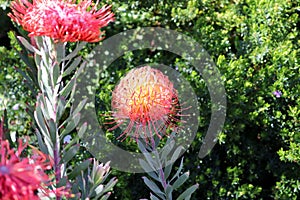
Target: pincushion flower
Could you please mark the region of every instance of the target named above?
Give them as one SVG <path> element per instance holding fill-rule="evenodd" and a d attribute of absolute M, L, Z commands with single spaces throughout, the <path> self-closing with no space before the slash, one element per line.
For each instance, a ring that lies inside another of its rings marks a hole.
<path fill-rule="evenodd" d="M 174 128 L 179 120 L 176 116 L 180 116 L 179 109 L 179 104 L 177 92 L 174 87 L 172 82 L 168 78 L 168 77 L 158 70 L 147 66 L 131 70 L 126 76 L 121 79 L 119 83 L 115 88 L 112 94 L 112 118 L 114 121 L 110 123 L 115 123 L 117 124 L 108 130 L 113 130 L 125 123 L 128 122 L 127 127 L 119 137 L 127 136 L 129 135 L 137 139 L 144 136 L 144 139 L 151 138 L 153 133 L 159 137 L 166 133 L 167 128 Z"/>
<path fill-rule="evenodd" d="M 97 9 L 97 4 L 93 4 L 92 0 L 85 0 L 79 1 L 77 5 L 75 0 L 33 0 L 32 3 L 27 0 L 14 0 L 11 5 L 12 13 L 9 14 L 10 18 L 18 24 L 22 26 L 24 30 L 28 31 L 30 37 L 35 36 L 49 36 L 57 42 L 74 42 L 78 41 L 97 42 L 103 39 L 103 33 L 100 29 L 106 26 L 111 22 L 114 21 L 114 15 L 110 10 L 111 6 L 105 6 L 98 10 Z"/>
<path fill-rule="evenodd" d="M 37 195 L 38 191 L 43 191 L 44 195 L 47 195 L 48 191 L 44 186 L 49 183 L 50 179 L 44 171 L 51 169 L 51 165 L 49 161 L 46 160 L 47 156 L 37 150 L 34 150 L 34 154 L 29 158 L 21 158 L 20 156 L 22 152 L 27 146 L 27 144 L 23 145 L 21 140 L 19 140 L 19 145 L 17 150 L 15 153 L 14 149 L 11 149 L 7 140 L 3 140 L 5 141 L 0 141 L 1 162 L 0 163 L 0 199 L 7 200 L 31 200 L 40 199 Z"/>

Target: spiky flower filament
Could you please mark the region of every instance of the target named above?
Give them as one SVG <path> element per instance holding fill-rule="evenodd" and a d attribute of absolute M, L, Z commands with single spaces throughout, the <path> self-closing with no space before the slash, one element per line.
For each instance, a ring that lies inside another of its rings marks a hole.
<path fill-rule="evenodd" d="M 97 8 L 97 2 L 96 4 L 91 0 L 83 0 L 79 1 L 73 0 L 14 0 L 11 4 L 11 8 L 12 12 L 8 15 L 13 21 L 22 26 L 24 30 L 28 31 L 30 37 L 37 36 L 47 36 L 51 38 L 56 42 L 75 42 L 79 41 L 94 42 L 98 42 L 104 38 L 103 33 L 100 29 L 108 25 L 110 22 L 114 21 L 114 15 L 110 10 L 111 6 L 105 6 L 100 9 Z"/>
<path fill-rule="evenodd" d="M 164 135 L 167 128 L 176 126 L 175 124 L 178 120 L 173 116 L 178 116 L 178 110 L 179 104 L 177 91 L 175 89 L 172 82 L 160 71 L 148 66 L 143 67 L 131 70 L 126 76 L 122 78 L 118 85 L 115 88 L 112 95 L 112 108 L 113 112 L 112 116 L 116 125 L 108 130 L 114 130 L 122 124 L 128 121 L 128 125 L 119 138 L 126 135 L 130 135 L 137 139 L 140 137 L 148 137 L 154 133 L 160 138 L 163 133 Z"/>

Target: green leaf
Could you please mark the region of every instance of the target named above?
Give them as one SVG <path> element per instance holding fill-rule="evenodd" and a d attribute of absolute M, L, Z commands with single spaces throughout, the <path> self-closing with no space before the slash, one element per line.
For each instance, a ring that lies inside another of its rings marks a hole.
<path fill-rule="evenodd" d="M 172 178 L 170 181 L 172 181 L 177 177 L 178 177 L 182 170 L 183 166 L 183 159 L 182 157 L 180 165 L 176 173 Z"/>
<path fill-rule="evenodd" d="M 46 120 L 53 119 L 56 117 L 52 115 L 54 115 L 54 110 L 52 102 L 50 102 L 49 98 L 47 96 L 43 95 L 41 95 L 39 99 L 38 100 L 38 101 L 42 101 L 45 107 L 44 106 L 43 112 L 45 119 Z M 51 117 L 50 115 L 51 113 Z"/>
<path fill-rule="evenodd" d="M 37 123 L 38 126 L 42 132 L 43 135 L 46 136 L 50 136 L 46 125 L 45 122 L 43 114 L 41 108 L 41 106 L 44 106 L 40 104 L 42 103 L 40 102 L 39 101 L 36 107 L 36 111 L 34 113 L 35 119 Z"/>
<path fill-rule="evenodd" d="M 173 164 L 172 162 L 171 164 L 170 164 L 166 166 L 165 165 L 164 172 L 165 179 L 169 179 L 168 178 L 172 170 Z"/>
<path fill-rule="evenodd" d="M 70 75 L 72 71 L 76 69 L 76 68 L 79 64 L 81 60 L 81 56 L 80 56 L 76 58 L 75 58 L 73 62 L 72 62 L 70 66 L 67 67 L 65 71 L 64 71 L 62 76 L 64 77 Z"/>
<path fill-rule="evenodd" d="M 60 92 L 60 95 L 64 97 L 65 98 L 67 98 L 70 93 L 75 85 L 76 80 L 74 76 L 67 84 Z"/>
<path fill-rule="evenodd" d="M 173 163 L 179 158 L 180 154 L 182 151 L 183 150 L 185 149 L 181 146 L 179 146 L 175 151 L 172 156 L 171 161 Z"/>
<path fill-rule="evenodd" d="M 112 192 L 110 192 L 106 193 L 106 194 L 102 196 L 100 200 L 106 200 L 110 197 L 111 193 Z M 96 198 L 97 200 L 97 197 Z M 99 197 L 98 196 L 98 198 L 99 198 Z"/>
<path fill-rule="evenodd" d="M 68 176 L 71 179 L 75 178 L 75 177 L 80 175 L 81 173 L 82 172 L 86 170 L 88 168 L 92 161 L 91 159 L 88 159 L 76 166 Z"/>
<path fill-rule="evenodd" d="M 58 122 L 62 116 L 66 108 L 66 103 L 65 98 L 61 97 L 62 98 L 59 98 L 57 106 L 56 121 Z"/>
<path fill-rule="evenodd" d="M 57 62 L 60 63 L 63 58 L 63 57 L 65 53 L 65 45 L 67 44 L 63 43 L 57 43 L 54 45 L 55 49 Z"/>
<path fill-rule="evenodd" d="M 79 113 L 85 105 L 87 100 L 87 98 L 83 99 L 85 100 L 79 101 L 81 102 L 77 105 L 76 109 L 72 112 L 72 115 L 75 115 Z"/>
<path fill-rule="evenodd" d="M 187 172 L 183 174 L 174 182 L 173 187 L 174 191 L 175 190 L 181 186 L 189 177 L 189 172 Z"/>
<path fill-rule="evenodd" d="M 59 181 L 56 186 L 58 188 L 59 187 L 66 186 L 67 182 L 68 181 L 66 177 L 62 177 Z"/>
<path fill-rule="evenodd" d="M 150 194 L 150 200 L 160 200 L 160 199 L 156 197 L 156 196 L 151 193 Z"/>
<path fill-rule="evenodd" d="M 69 60 L 75 57 L 75 55 L 76 57 L 78 53 L 82 48 L 83 50 L 84 46 L 88 43 L 86 42 L 80 42 L 74 50 L 68 55 L 64 58 L 61 60 L 64 61 Z"/>
<path fill-rule="evenodd" d="M 80 138 L 83 137 L 83 136 L 86 131 L 87 127 L 87 123 L 83 123 L 78 131 L 78 135 Z"/>
<path fill-rule="evenodd" d="M 190 187 L 181 194 L 177 199 L 178 200 L 189 200 L 192 193 L 196 191 L 198 189 L 199 185 L 197 184 L 195 185 L 194 185 Z"/>
<path fill-rule="evenodd" d="M 39 66 L 41 62 L 41 56 L 37 54 L 34 55 L 34 60 L 36 65 Z"/>
<path fill-rule="evenodd" d="M 158 181 L 160 181 L 159 177 L 158 176 L 155 171 L 155 169 L 152 169 L 149 164 L 145 161 L 141 159 L 139 159 L 139 162 L 142 168 L 146 171 L 149 176 Z"/>
<path fill-rule="evenodd" d="M 55 86 L 58 84 L 58 78 L 60 74 L 60 68 L 59 64 L 55 64 L 52 68 L 52 78 L 51 76 L 52 80 L 52 85 Z"/>
<path fill-rule="evenodd" d="M 36 75 L 37 73 L 36 68 L 36 64 L 40 63 L 38 62 L 35 63 L 30 61 L 28 55 L 28 51 L 26 47 L 19 41 L 21 40 L 16 39 L 17 43 L 21 46 L 22 50 L 21 52 L 16 49 L 15 49 L 18 54 L 23 61 L 26 65 L 27 66 L 31 69 L 33 74 Z M 14 37 L 17 38 L 16 34 L 14 32 Z M 36 76 L 32 76 L 33 80 L 35 77 Z M 36 53 L 35 55 L 37 55 Z M 35 81 L 36 83 L 36 80 Z"/>
<path fill-rule="evenodd" d="M 147 153 L 149 152 L 147 151 L 146 150 L 145 146 L 141 140 L 139 140 L 138 141 L 137 140 L 138 146 L 142 153 L 146 152 Z"/>
<path fill-rule="evenodd" d="M 53 156 L 53 149 L 54 147 L 52 142 L 49 136 L 47 135 L 43 135 L 44 140 L 44 144 L 43 141 L 39 141 L 42 143 L 39 143 L 40 147 L 42 147 L 45 143 L 45 145 L 47 149 L 46 153 L 47 151 L 52 158 Z M 35 132 L 41 136 L 42 136 L 38 129 L 36 128 Z"/>
<path fill-rule="evenodd" d="M 21 36 L 17 36 L 18 40 L 30 51 L 35 53 L 40 54 L 39 50 L 38 50 L 29 43 L 25 38 Z"/>
<path fill-rule="evenodd" d="M 43 48 L 44 42 L 43 41 L 43 37 L 41 36 L 37 36 L 39 37 L 34 37 L 34 38 L 39 49 Z"/>
<path fill-rule="evenodd" d="M 36 130 L 35 134 L 36 134 L 40 150 L 44 153 L 46 154 L 50 154 L 48 152 L 48 150 L 46 146 L 43 141 L 42 136 L 38 130 Z"/>
<path fill-rule="evenodd" d="M 147 162 L 142 159 L 139 159 L 139 162 L 141 166 L 145 171 L 146 172 L 151 172 L 156 170 L 156 169 L 150 166 Z"/>
<path fill-rule="evenodd" d="M 106 184 L 105 185 L 105 189 L 104 187 L 103 193 L 105 193 L 109 191 L 114 187 L 118 180 L 114 177 L 115 178 L 113 178 Z"/>
<path fill-rule="evenodd" d="M 76 155 L 80 148 L 80 145 L 76 145 L 72 146 L 65 154 L 64 152 L 61 162 L 66 164 Z"/>
<path fill-rule="evenodd" d="M 67 124 L 66 129 L 65 127 L 61 134 L 61 137 L 63 137 L 68 134 L 75 129 L 75 128 L 78 124 L 80 120 L 81 115 L 80 114 L 80 113 L 75 114 L 77 115 L 73 115 L 73 118 L 71 120 L 67 119 L 66 122 L 67 120 Z"/>
<path fill-rule="evenodd" d="M 171 200 L 172 198 L 173 187 L 172 186 L 168 184 L 165 190 L 166 195 L 168 200 Z"/>
<path fill-rule="evenodd" d="M 168 155 L 169 155 L 172 149 L 174 148 L 175 142 L 174 140 L 168 140 L 162 151 L 161 155 L 161 159 L 164 160 L 166 160 Z"/>
<path fill-rule="evenodd" d="M 160 198 L 165 199 L 165 194 L 161 191 L 157 185 L 146 177 L 143 177 L 144 183 L 156 194 L 160 197 Z"/>
<path fill-rule="evenodd" d="M 53 119 L 50 119 L 48 122 L 49 126 L 49 130 L 50 136 L 52 141 L 56 141 L 57 139 L 57 129 L 56 124 Z"/>

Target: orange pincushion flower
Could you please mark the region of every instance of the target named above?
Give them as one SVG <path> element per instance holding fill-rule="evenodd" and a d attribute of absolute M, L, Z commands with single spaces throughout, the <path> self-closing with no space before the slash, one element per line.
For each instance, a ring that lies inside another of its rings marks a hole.
<path fill-rule="evenodd" d="M 10 18 L 23 27 L 28 32 L 30 37 L 35 36 L 48 36 L 56 41 L 65 42 L 74 42 L 78 41 L 95 42 L 99 41 L 103 39 L 102 35 L 101 28 L 107 26 L 109 22 L 114 21 L 114 15 L 110 10 L 110 6 L 105 6 L 98 10 L 95 4 L 94 6 L 91 0 L 83 0 L 76 4 L 76 0 L 33 0 L 32 3 L 27 0 L 15 0 L 11 5 L 12 13 L 9 14 Z"/>
<path fill-rule="evenodd" d="M 112 98 L 112 108 L 113 112 L 112 116 L 117 124 L 108 130 L 114 130 L 122 124 L 129 120 L 127 127 L 120 136 L 129 135 L 133 132 L 133 137 L 137 139 L 142 136 L 146 138 L 150 137 L 153 132 L 160 138 L 167 128 L 176 127 L 178 112 L 178 108 L 179 104 L 178 99 L 177 92 L 174 88 L 173 83 L 160 71 L 147 66 L 139 68 L 131 70 L 120 82 L 113 91 Z M 143 135 L 140 135 L 142 131 Z"/>
<path fill-rule="evenodd" d="M 46 155 L 34 149 L 34 155 L 30 158 L 21 158 L 20 155 L 25 148 L 26 148 L 27 144 L 23 145 L 20 139 L 18 148 L 16 152 L 12 149 L 11 149 L 7 140 L 3 141 L 0 140 L 0 151 L 1 155 L 0 170 L 0 199 L 7 200 L 31 200 L 40 199 L 37 195 L 38 189 L 47 195 L 48 191 L 44 189 L 44 185 L 49 183 L 50 179 L 44 171 L 51 169 L 50 162 L 46 161 Z"/>

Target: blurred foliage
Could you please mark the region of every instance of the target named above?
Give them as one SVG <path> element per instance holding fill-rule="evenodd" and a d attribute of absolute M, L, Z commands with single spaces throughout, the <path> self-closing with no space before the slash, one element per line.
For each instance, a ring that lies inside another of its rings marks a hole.
<path fill-rule="evenodd" d="M 184 171 L 190 171 L 190 176 L 187 185 L 198 183 L 200 188 L 193 194 L 193 199 L 296 199 L 300 197 L 300 122 L 300 69 L 299 65 L 300 51 L 299 22 L 300 5 L 297 1 L 289 0 L 203 0 L 173 1 L 175 0 L 153 1 L 148 0 L 140 1 L 129 0 L 125 1 L 109 0 L 104 3 L 111 4 L 116 16 L 116 21 L 106 29 L 106 38 L 122 31 L 138 27 L 155 26 L 173 29 L 194 38 L 206 49 L 214 60 L 223 77 L 228 99 L 226 123 L 223 132 L 219 136 L 219 142 L 208 156 L 201 160 L 197 157 L 201 142 L 209 126 L 210 114 L 210 97 L 204 81 L 188 62 L 173 54 L 162 51 L 151 52 L 147 50 L 139 50 L 127 53 L 116 61 L 105 71 L 101 74 L 99 94 L 96 98 L 99 111 L 110 110 L 110 94 L 119 79 L 130 69 L 145 63 L 163 63 L 181 72 L 194 88 L 199 100 L 199 109 L 201 114 L 197 136 L 191 146 L 185 154 L 184 165 Z M 21 76 L 14 70 L 13 66 L 24 66 L 20 61 L 15 49 L 0 47 L 0 86 L 2 103 L 5 99 L 11 130 L 15 128 L 15 132 L 25 132 L 30 131 L 28 127 L 30 120 L 24 111 L 25 103 L 31 100 L 27 90 L 23 85 Z M 118 177 L 118 182 L 114 190 L 113 196 L 117 199 L 127 200 L 149 197 L 144 195 L 150 192 L 143 183 L 141 174 L 131 174 L 113 171 L 113 175 Z M 279 90 L 282 94 L 277 97 L 272 93 Z M 11 109 L 16 104 L 20 105 L 18 110 Z"/>
<path fill-rule="evenodd" d="M 4 111 L 6 108 L 7 114 L 8 128 L 9 134 L 12 140 L 15 141 L 15 138 L 23 134 L 27 134 L 31 133 L 31 129 L 32 121 L 26 111 L 27 105 L 34 103 L 30 97 L 30 93 L 26 87 L 24 87 L 24 81 L 21 74 L 17 72 L 16 68 L 26 69 L 25 64 L 20 61 L 17 48 L 13 48 L 10 50 L 4 47 L 0 47 L 0 92 L 0 115 L 3 116 L 4 115 Z M 16 42 L 12 32 L 8 33 L 12 46 L 16 46 Z"/>

